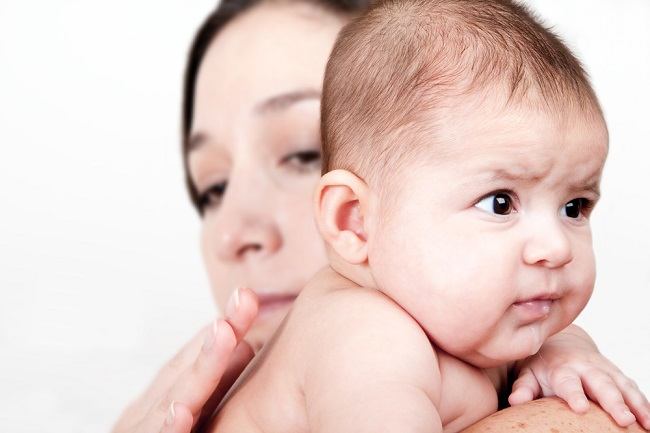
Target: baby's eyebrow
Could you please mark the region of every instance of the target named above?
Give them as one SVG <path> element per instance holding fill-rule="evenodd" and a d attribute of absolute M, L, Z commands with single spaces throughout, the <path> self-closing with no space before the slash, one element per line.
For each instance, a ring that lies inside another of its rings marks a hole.
<path fill-rule="evenodd" d="M 534 173 L 522 166 L 523 167 L 512 167 L 508 169 L 500 168 L 492 169 L 486 172 L 485 177 L 487 181 L 505 180 L 512 181 L 539 182 L 546 176 L 547 172 Z"/>
<path fill-rule="evenodd" d="M 590 192 L 596 196 L 596 199 L 599 199 L 601 195 L 600 188 L 600 182 L 598 178 L 597 180 L 593 180 L 585 183 L 576 183 L 570 186 L 569 190 L 572 192 L 577 192 L 586 191 Z"/>
<path fill-rule="evenodd" d="M 522 167 L 516 168 L 512 167 L 507 169 L 503 168 L 495 168 L 471 170 L 465 174 L 465 181 L 462 182 L 461 187 L 464 188 L 481 186 L 481 188 L 487 185 L 500 181 L 504 181 L 517 184 L 524 183 L 533 183 L 542 179 L 544 174 L 534 174 Z"/>
<path fill-rule="evenodd" d="M 489 183 L 501 180 L 520 183 L 533 183 L 541 181 L 549 173 L 541 171 L 534 173 L 524 166 L 516 167 L 514 166 L 509 168 L 493 168 L 483 172 L 480 178 L 481 183 Z M 586 191 L 590 192 L 597 197 L 596 199 L 600 198 L 600 174 L 591 173 L 584 178 L 570 183 L 568 189 L 570 192 L 575 193 Z M 475 183 L 477 179 L 473 179 L 470 183 Z"/>

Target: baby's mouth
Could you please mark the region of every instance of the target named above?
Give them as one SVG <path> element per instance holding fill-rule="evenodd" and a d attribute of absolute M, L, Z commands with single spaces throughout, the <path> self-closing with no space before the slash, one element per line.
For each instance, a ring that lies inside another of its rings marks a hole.
<path fill-rule="evenodd" d="M 546 318 L 550 313 L 555 299 L 550 299 L 534 298 L 514 303 L 513 306 L 516 313 L 525 324 L 531 323 Z"/>

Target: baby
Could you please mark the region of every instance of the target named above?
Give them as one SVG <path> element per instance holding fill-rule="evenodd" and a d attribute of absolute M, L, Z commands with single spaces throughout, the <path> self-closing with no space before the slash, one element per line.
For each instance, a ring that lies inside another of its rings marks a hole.
<path fill-rule="evenodd" d="M 315 198 L 317 224 L 329 250 L 330 266 L 316 275 L 306 287 L 273 339 L 253 361 L 213 421 L 212 430 L 280 432 L 456 432 L 497 411 L 499 392 L 507 386 L 507 372 L 514 362 L 536 353 L 547 338 L 569 325 L 584 307 L 593 291 L 595 272 L 589 216 L 599 196 L 599 183 L 608 148 L 608 135 L 599 104 L 578 61 L 559 40 L 540 25 L 521 7 L 506 0 L 390 0 L 377 3 L 369 12 L 343 29 L 331 56 L 326 73 L 322 111 L 324 170 Z"/>

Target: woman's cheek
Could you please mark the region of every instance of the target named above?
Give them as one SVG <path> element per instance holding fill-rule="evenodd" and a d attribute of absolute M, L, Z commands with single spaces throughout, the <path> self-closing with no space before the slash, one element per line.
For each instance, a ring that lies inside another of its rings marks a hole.
<path fill-rule="evenodd" d="M 200 236 L 200 240 L 203 263 L 207 272 L 212 295 L 219 309 L 223 309 L 233 289 L 229 286 L 223 277 L 228 274 L 221 269 L 217 260 L 215 251 L 214 251 L 217 233 L 213 218 L 208 213 L 202 219 Z M 217 278 L 221 274 L 221 279 Z"/>
<path fill-rule="evenodd" d="M 327 258 L 323 241 L 317 227 L 313 210 L 313 195 L 320 175 L 313 175 L 304 179 L 300 189 L 295 191 L 287 196 L 283 221 L 283 230 L 286 234 L 286 238 L 292 244 L 288 246 L 288 253 L 294 266 L 298 264 L 303 267 L 316 271 L 327 264 Z"/>

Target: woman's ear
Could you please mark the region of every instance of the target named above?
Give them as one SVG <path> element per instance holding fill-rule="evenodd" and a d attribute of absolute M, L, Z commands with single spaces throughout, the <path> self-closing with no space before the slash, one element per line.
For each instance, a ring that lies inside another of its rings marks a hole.
<path fill-rule="evenodd" d="M 349 263 L 356 264 L 364 263 L 367 259 L 367 235 L 364 222 L 365 214 L 368 208 L 369 193 L 367 184 L 350 171 L 337 169 L 323 175 L 317 188 L 315 198 L 315 214 L 320 233 L 325 240 L 336 252 L 340 256 Z"/>

